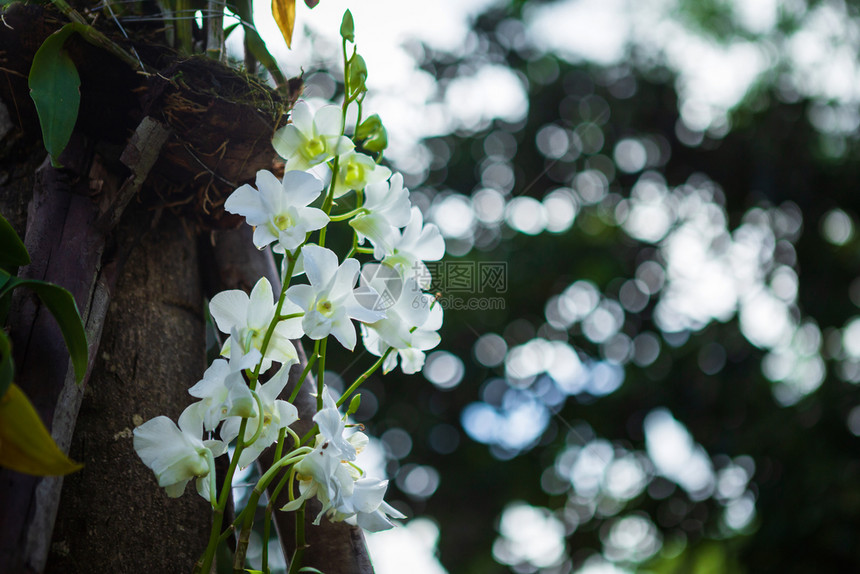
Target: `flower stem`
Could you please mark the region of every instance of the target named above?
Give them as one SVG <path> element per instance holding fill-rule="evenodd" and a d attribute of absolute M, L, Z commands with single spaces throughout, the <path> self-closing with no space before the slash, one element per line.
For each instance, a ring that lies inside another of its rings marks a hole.
<path fill-rule="evenodd" d="M 221 535 L 221 527 L 228 498 L 232 488 L 232 480 L 239 458 L 244 447 L 241 440 L 237 440 L 237 445 L 229 465 L 215 509 L 214 509 L 209 541 L 203 555 L 194 568 L 194 573 L 208 574 L 211 570 L 216 551 Z M 247 418 L 243 418 L 240 424 L 238 436 L 243 437 L 247 426 Z"/>
<path fill-rule="evenodd" d="M 309 447 L 301 447 L 273 463 L 271 467 L 262 476 L 253 490 L 246 506 L 242 513 L 244 515 L 241 532 L 237 541 L 237 546 L 234 558 L 233 569 L 235 574 L 243 574 L 245 557 L 250 539 L 251 527 L 258 502 L 260 497 L 268 485 L 283 467 L 299 461 L 308 453 L 313 450 Z"/>
<path fill-rule="evenodd" d="M 264 425 L 264 417 L 262 401 L 258 394 L 251 389 L 251 393 L 256 402 L 258 409 L 258 424 L 255 432 L 249 440 L 245 441 L 244 436 L 239 436 L 237 443 L 241 442 L 244 448 L 253 444 L 258 439 L 262 432 Z"/>
<path fill-rule="evenodd" d="M 327 335 L 325 338 L 321 339 L 320 344 L 319 360 L 317 380 L 317 412 L 321 411 L 323 407 L 324 377 L 326 355 L 327 339 Z"/>
<path fill-rule="evenodd" d="M 289 399 L 290 404 L 294 402 L 303 384 L 303 383 L 314 364 L 319 357 L 318 348 L 319 350 L 319 341 L 316 341 L 314 352 L 310 357 L 306 366 L 297 382 Z"/>
<path fill-rule="evenodd" d="M 298 574 L 301 568 L 304 553 L 307 546 L 305 536 L 305 511 L 304 505 L 295 511 L 296 529 L 295 543 L 296 550 L 290 564 L 289 574 Z"/>
<path fill-rule="evenodd" d="M 343 394 L 337 402 L 337 406 L 339 407 L 348 399 L 350 395 L 358 389 L 360 385 L 364 383 L 370 375 L 374 373 L 379 368 L 390 353 L 394 350 L 393 347 L 390 347 L 371 367 L 360 376 L 356 380 Z"/>
<path fill-rule="evenodd" d="M 334 222 L 338 222 L 346 220 L 354 217 L 359 215 L 363 213 L 369 213 L 369 211 L 363 207 L 359 207 L 348 212 L 339 215 L 331 216 L 330 214 L 330 221 Z"/>

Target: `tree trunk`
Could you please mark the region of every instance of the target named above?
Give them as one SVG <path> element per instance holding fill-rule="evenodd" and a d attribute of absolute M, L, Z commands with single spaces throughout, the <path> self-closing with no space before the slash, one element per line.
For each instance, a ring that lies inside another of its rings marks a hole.
<path fill-rule="evenodd" d="M 84 398 L 70 454 L 87 466 L 66 478 L 47 571 L 61 573 L 118 572 L 189 572 L 207 544 L 211 512 L 208 503 L 190 489 L 180 499 L 170 499 L 158 485 L 152 472 L 138 458 L 132 446 L 133 428 L 154 416 L 165 415 L 174 420 L 191 401 L 187 391 L 201 376 L 205 366 L 205 333 L 196 244 L 179 218 L 165 212 L 150 229 L 152 214 L 138 207 L 124 219 L 119 238 L 121 249 L 138 244 L 124 263 L 111 304 L 99 354 Z"/>

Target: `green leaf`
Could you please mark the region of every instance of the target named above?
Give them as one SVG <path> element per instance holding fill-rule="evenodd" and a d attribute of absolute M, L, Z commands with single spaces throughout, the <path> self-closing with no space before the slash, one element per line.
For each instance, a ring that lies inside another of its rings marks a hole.
<path fill-rule="evenodd" d="M 354 20 L 350 10 L 346 10 L 343 17 L 340 29 L 340 35 L 346 40 L 353 42 L 355 41 L 354 34 Z"/>
<path fill-rule="evenodd" d="M 32 279 L 22 279 L 11 276 L 0 291 L 1 296 L 20 286 L 25 286 L 35 292 L 57 321 L 70 355 L 75 371 L 76 380 L 79 384 L 85 375 L 88 363 L 88 346 L 84 326 L 75 301 L 70 292 L 59 286 L 48 282 Z M 0 283 L 2 283 L 2 275 L 6 272 L 0 271 Z"/>
<path fill-rule="evenodd" d="M 6 392 L 13 380 L 14 374 L 14 362 L 12 357 L 11 342 L 4 330 L 0 329 L 0 397 L 4 396 Z"/>
<path fill-rule="evenodd" d="M 240 24 L 238 22 L 225 27 L 224 32 L 224 38 L 226 39 Z"/>
<path fill-rule="evenodd" d="M 69 141 L 77 119 L 80 101 L 80 78 L 73 62 L 63 47 L 69 35 L 75 31 L 76 25 L 68 24 L 47 38 L 35 54 L 29 76 L 30 95 L 35 104 L 41 125 L 44 144 L 55 167 L 59 166 L 57 160 Z"/>
<path fill-rule="evenodd" d="M 13 273 L 15 267 L 30 264 L 30 258 L 25 246 L 21 239 L 12 227 L 4 217 L 0 214 L 0 267 Z"/>
<path fill-rule="evenodd" d="M 275 59 L 268 50 L 265 43 L 256 30 L 248 26 L 244 26 L 245 38 L 245 46 L 273 77 L 278 87 L 285 86 L 287 81 L 277 64 Z"/>
<path fill-rule="evenodd" d="M 324 574 L 324 573 L 317 569 L 312 567 L 307 566 L 300 569 L 299 569 L 298 573 L 306 572 L 314 574 Z"/>

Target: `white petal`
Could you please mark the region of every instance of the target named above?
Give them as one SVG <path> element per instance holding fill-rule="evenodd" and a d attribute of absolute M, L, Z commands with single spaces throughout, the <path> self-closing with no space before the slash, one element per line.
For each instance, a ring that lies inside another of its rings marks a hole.
<path fill-rule="evenodd" d="M 274 403 L 278 411 L 280 420 L 279 422 L 278 431 L 282 428 L 290 425 L 299 419 L 297 408 L 292 404 L 286 401 L 278 400 Z"/>
<path fill-rule="evenodd" d="M 185 490 L 190 478 L 189 478 L 173 484 L 163 486 L 166 492 L 169 497 L 173 498 L 177 498 L 181 497 Z"/>
<path fill-rule="evenodd" d="M 355 328 L 351 321 L 347 319 L 332 324 L 331 333 L 346 349 L 353 350 L 356 342 L 356 333 Z"/>
<path fill-rule="evenodd" d="M 278 237 L 271 231 L 270 225 L 266 224 L 258 226 L 254 229 L 253 240 L 254 245 L 259 249 L 263 249 L 274 241 L 278 241 Z"/>
<path fill-rule="evenodd" d="M 286 296 L 289 300 L 296 304 L 302 311 L 309 312 L 316 302 L 316 292 L 311 285 L 293 285 L 287 289 Z"/>
<path fill-rule="evenodd" d="M 281 367 L 277 373 L 267 382 L 260 387 L 258 393 L 264 404 L 274 404 L 275 399 L 278 397 L 288 383 L 290 367 Z"/>
<path fill-rule="evenodd" d="M 349 225 L 355 229 L 360 234 L 367 237 L 379 250 L 383 256 L 392 254 L 394 249 L 394 244 L 397 239 L 397 235 L 396 230 L 382 214 L 373 214 L 359 216 L 349 221 Z"/>
<path fill-rule="evenodd" d="M 247 294 L 240 290 L 228 290 L 217 294 L 211 299 L 209 307 L 210 313 L 220 331 L 229 334 L 234 326 L 241 328 L 246 327 L 247 308 L 249 303 L 249 299 Z"/>
<path fill-rule="evenodd" d="M 195 408 L 195 403 L 185 408 L 178 419 L 178 426 L 183 433 L 202 441 L 203 423 L 202 414 L 199 409 Z"/>
<path fill-rule="evenodd" d="M 296 151 L 304 142 L 304 138 L 296 126 L 289 124 L 277 130 L 273 137 L 272 144 L 276 152 L 290 163 Z"/>
<path fill-rule="evenodd" d="M 401 363 L 401 369 L 404 374 L 414 374 L 422 369 L 425 361 L 425 354 L 421 351 L 414 349 L 405 349 L 400 351 L 399 352 Z"/>
<path fill-rule="evenodd" d="M 339 136 L 342 131 L 342 111 L 339 107 L 329 105 L 321 108 L 316 114 L 313 121 L 314 126 L 318 134 L 326 136 Z"/>
<path fill-rule="evenodd" d="M 291 170 L 285 173 L 283 181 L 283 189 L 289 205 L 302 207 L 306 206 L 318 198 L 323 188 L 323 183 L 313 175 L 304 171 Z"/>
<path fill-rule="evenodd" d="M 315 310 L 310 310 L 303 318 L 302 327 L 306 335 L 310 338 L 316 340 L 321 339 L 331 333 L 332 327 L 332 321 Z"/>
<path fill-rule="evenodd" d="M 338 259 L 336 254 L 331 250 L 310 243 L 303 248 L 304 262 L 305 272 L 311 284 L 317 289 L 325 288 L 334 276 L 338 268 Z"/>
<path fill-rule="evenodd" d="M 267 221 L 268 217 L 268 213 L 262 203 L 258 191 L 249 185 L 245 184 L 234 191 L 226 200 L 224 206 L 225 210 L 245 217 L 249 225 L 259 225 Z"/>
<path fill-rule="evenodd" d="M 422 351 L 431 349 L 438 345 L 441 339 L 440 335 L 435 331 L 419 329 L 412 333 L 412 347 Z"/>
<path fill-rule="evenodd" d="M 355 258 L 348 258 L 340 266 L 332 278 L 334 280 L 329 287 L 330 289 L 330 297 L 335 300 L 340 299 L 347 295 L 350 295 L 357 282 L 360 270 L 360 264 Z"/>
<path fill-rule="evenodd" d="M 416 257 L 425 261 L 435 261 L 440 259 L 444 256 L 445 250 L 445 243 L 437 226 L 431 223 L 426 225 L 422 230 L 420 236 L 417 241 L 416 250 L 413 252 Z"/>
<path fill-rule="evenodd" d="M 308 207 L 299 208 L 298 212 L 302 227 L 304 229 L 303 233 L 320 229 L 326 226 L 330 220 L 328 216 L 320 209 Z"/>
<path fill-rule="evenodd" d="M 273 293 L 271 285 L 266 277 L 262 277 L 255 285 L 250 295 L 249 304 L 247 311 L 247 324 L 248 328 L 259 331 L 267 329 L 274 313 Z"/>
<path fill-rule="evenodd" d="M 314 128 L 314 112 L 308 103 L 304 101 L 300 101 L 292 108 L 291 115 L 291 121 L 294 126 L 304 134 L 309 136 L 313 134 Z"/>

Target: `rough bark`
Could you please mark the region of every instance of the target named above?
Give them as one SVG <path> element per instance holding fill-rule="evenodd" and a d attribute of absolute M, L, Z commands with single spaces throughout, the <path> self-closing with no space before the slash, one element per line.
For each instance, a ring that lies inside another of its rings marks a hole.
<path fill-rule="evenodd" d="M 170 499 L 158 485 L 152 472 L 142 464 L 133 449 L 133 427 L 160 414 L 175 419 L 190 402 L 187 391 L 200 377 L 205 367 L 204 326 L 196 244 L 179 219 L 166 212 L 150 230 L 151 214 L 139 207 L 123 221 L 120 245 L 124 252 L 137 243 L 123 267 L 109 312 L 99 355 L 84 399 L 71 450 L 72 457 L 87 464 L 81 472 L 67 476 L 47 571 L 61 573 L 120 572 L 189 572 L 206 545 L 211 512 L 208 504 L 191 489 L 180 499 Z"/>

